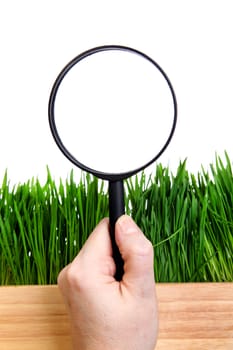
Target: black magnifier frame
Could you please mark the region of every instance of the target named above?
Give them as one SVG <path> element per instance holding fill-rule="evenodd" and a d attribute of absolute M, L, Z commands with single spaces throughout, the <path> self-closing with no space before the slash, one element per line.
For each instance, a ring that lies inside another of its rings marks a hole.
<path fill-rule="evenodd" d="M 81 169 L 92 174 L 101 179 L 109 181 L 109 206 L 110 228 L 110 233 L 113 250 L 113 255 L 116 265 L 116 272 L 115 277 L 117 280 L 121 280 L 124 272 L 123 267 L 124 263 L 122 259 L 115 241 L 115 221 L 125 212 L 124 205 L 124 197 L 123 180 L 130 177 L 143 170 L 157 160 L 165 150 L 169 144 L 174 133 L 177 121 L 177 101 L 173 87 L 168 77 L 161 67 L 151 58 L 142 52 L 130 47 L 118 45 L 105 45 L 92 48 L 80 54 L 70 61 L 62 70 L 57 77 L 53 85 L 50 96 L 48 108 L 49 122 L 51 132 L 57 145 L 63 154 L 75 165 Z M 109 173 L 90 168 L 76 159 L 63 144 L 57 129 L 55 119 L 55 112 L 54 112 L 57 93 L 62 82 L 68 72 L 78 63 L 88 57 L 97 53 L 110 50 L 117 50 L 124 51 L 141 56 L 143 58 L 151 63 L 162 75 L 166 81 L 172 96 L 174 112 L 173 121 L 170 132 L 166 141 L 160 150 L 151 160 L 137 168 L 126 172 L 116 173 Z"/>

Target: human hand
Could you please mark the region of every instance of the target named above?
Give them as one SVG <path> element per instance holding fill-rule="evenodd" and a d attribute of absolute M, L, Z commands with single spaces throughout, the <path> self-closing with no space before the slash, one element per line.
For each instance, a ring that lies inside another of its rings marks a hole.
<path fill-rule="evenodd" d="M 158 323 L 157 314 L 157 306 L 153 266 L 153 249 L 151 244 L 130 217 L 123 215 L 117 220 L 115 228 L 115 238 L 124 262 L 124 274 L 121 282 L 114 280 L 115 269 L 109 232 L 109 219 L 102 220 L 94 230 L 75 259 L 61 271 L 58 277 L 58 284 L 67 305 L 71 320 L 74 350 L 154 350 L 156 344 Z"/>

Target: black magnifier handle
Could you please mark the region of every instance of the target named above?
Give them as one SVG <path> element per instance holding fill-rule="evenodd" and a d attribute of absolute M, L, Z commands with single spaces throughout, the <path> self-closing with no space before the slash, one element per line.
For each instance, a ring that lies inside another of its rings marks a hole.
<path fill-rule="evenodd" d="M 112 244 L 113 256 L 115 262 L 116 268 L 115 278 L 118 282 L 119 281 L 121 280 L 124 273 L 124 262 L 121 255 L 115 240 L 115 224 L 118 218 L 125 213 L 124 198 L 124 193 L 123 182 L 124 181 L 120 180 L 118 181 L 110 181 L 109 184 L 109 206 L 110 228 L 110 235 Z"/>

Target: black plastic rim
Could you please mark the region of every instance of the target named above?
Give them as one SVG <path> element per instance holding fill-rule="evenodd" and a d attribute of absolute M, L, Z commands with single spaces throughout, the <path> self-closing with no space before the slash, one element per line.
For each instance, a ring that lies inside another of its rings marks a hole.
<path fill-rule="evenodd" d="M 92 174 L 97 177 L 105 180 L 114 181 L 122 180 L 127 178 L 131 176 L 144 169 L 158 159 L 167 147 L 171 140 L 174 133 L 177 121 L 177 102 L 174 90 L 170 81 L 167 75 L 157 63 L 152 59 L 144 53 L 132 48 L 126 46 L 116 45 L 106 45 L 104 46 L 99 46 L 88 50 L 84 52 L 77 56 L 68 63 L 61 71 L 56 79 L 52 88 L 49 100 L 48 111 L 49 119 L 49 123 L 52 134 L 57 145 L 63 154 L 75 165 L 81 169 Z M 107 51 L 109 50 L 116 50 L 127 51 L 139 55 L 145 59 L 153 64 L 160 72 L 163 76 L 167 83 L 170 89 L 173 100 L 174 112 L 173 122 L 170 133 L 164 145 L 161 149 L 159 153 L 147 163 L 141 166 L 136 169 L 126 172 L 122 173 L 107 173 L 96 170 L 88 167 L 82 163 L 77 160 L 68 150 L 63 143 L 58 133 L 55 121 L 54 107 L 56 98 L 57 92 L 62 81 L 71 68 L 79 62 L 89 56 L 103 51 Z"/>

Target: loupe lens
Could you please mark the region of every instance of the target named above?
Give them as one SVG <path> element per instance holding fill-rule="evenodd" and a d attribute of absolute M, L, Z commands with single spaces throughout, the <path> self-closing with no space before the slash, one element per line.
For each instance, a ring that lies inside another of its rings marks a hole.
<path fill-rule="evenodd" d="M 174 131 L 176 120 L 176 102 L 174 92 L 170 82 L 161 68 L 149 57 L 133 49 L 117 46 L 108 46 L 92 49 L 78 56 L 65 67 L 58 77 L 54 85 L 50 99 L 49 109 L 51 129 L 58 145 L 70 160 L 83 169 L 89 171 L 102 178 L 113 175 L 126 177 L 140 170 L 159 157 L 169 142 Z"/>

